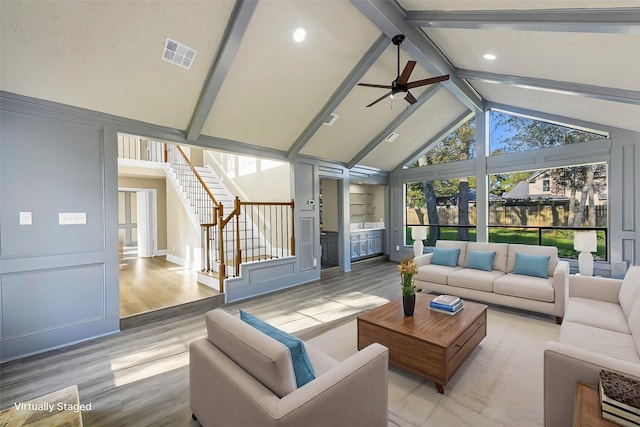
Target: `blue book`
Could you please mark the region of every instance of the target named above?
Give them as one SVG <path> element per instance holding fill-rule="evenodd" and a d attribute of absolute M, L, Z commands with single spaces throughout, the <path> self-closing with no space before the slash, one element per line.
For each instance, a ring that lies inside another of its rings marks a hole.
<path fill-rule="evenodd" d="M 460 301 L 454 305 L 452 306 L 436 303 L 432 301 L 430 303 L 430 307 L 442 310 L 449 311 L 453 312 L 458 310 L 463 306 L 462 301 Z"/>

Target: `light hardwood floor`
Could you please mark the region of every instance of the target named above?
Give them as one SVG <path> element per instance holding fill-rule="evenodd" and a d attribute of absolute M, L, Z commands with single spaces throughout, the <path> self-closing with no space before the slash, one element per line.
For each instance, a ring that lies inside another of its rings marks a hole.
<path fill-rule="evenodd" d="M 188 314 L 125 331 L 108 337 L 0 365 L 0 409 L 74 384 L 78 385 L 81 404 L 91 403 L 91 410 L 83 413 L 84 426 L 195 426 L 200 425 L 191 419 L 188 385 L 188 347 L 190 342 L 206 335 L 203 314 Z M 397 264 L 377 259 L 353 264 L 351 272 L 345 273 L 336 268 L 321 271 L 323 279 L 287 290 L 223 306 L 228 312 L 235 313 L 241 308 L 306 340 L 336 326 L 350 321 L 363 311 L 380 305 L 401 296 Z"/>
<path fill-rule="evenodd" d="M 127 259 L 120 264 L 120 317 L 123 318 L 199 300 L 219 295 L 218 291 L 197 282 L 197 273 L 194 271 L 168 261 L 163 257 L 154 257 L 150 258 L 135 258 Z"/>

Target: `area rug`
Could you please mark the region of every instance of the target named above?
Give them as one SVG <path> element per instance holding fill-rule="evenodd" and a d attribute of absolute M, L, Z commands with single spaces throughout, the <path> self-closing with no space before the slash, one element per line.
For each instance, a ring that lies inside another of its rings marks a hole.
<path fill-rule="evenodd" d="M 389 426 L 485 426 L 489 427 L 500 426 L 543 426 L 543 353 L 546 342 L 557 340 L 560 328 L 551 317 L 538 316 L 525 313 L 490 307 L 488 311 L 487 335 L 445 387 L 445 395 L 439 394 L 432 382 L 393 366 L 389 367 Z M 308 344 L 340 361 L 357 352 L 357 328 L 355 320 L 308 340 Z"/>

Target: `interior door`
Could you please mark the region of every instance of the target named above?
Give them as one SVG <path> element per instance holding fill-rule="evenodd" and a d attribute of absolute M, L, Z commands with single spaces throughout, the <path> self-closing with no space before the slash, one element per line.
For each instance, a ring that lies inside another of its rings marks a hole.
<path fill-rule="evenodd" d="M 137 226 L 138 254 L 139 257 L 151 257 L 155 255 L 156 249 L 156 228 L 155 224 L 156 218 L 155 191 L 137 191 L 137 218 L 138 228 Z"/>

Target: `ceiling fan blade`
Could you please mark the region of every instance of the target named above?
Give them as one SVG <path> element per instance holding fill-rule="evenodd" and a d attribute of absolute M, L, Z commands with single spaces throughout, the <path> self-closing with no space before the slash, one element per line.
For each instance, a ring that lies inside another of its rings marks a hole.
<path fill-rule="evenodd" d="M 417 101 L 417 99 L 409 92 L 407 92 L 407 94 L 404 99 L 410 104 L 412 105 L 416 103 Z"/>
<path fill-rule="evenodd" d="M 387 97 L 393 93 L 391 92 L 389 92 L 379 98 L 368 105 L 365 107 L 370 107 L 386 98 Z"/>
<path fill-rule="evenodd" d="M 408 83 L 407 86 L 408 89 L 435 83 L 443 81 L 449 80 L 449 75 L 444 75 L 440 76 L 416 81 Z"/>
<path fill-rule="evenodd" d="M 368 84 L 366 84 L 368 83 L 359 83 L 356 85 L 360 86 L 378 88 L 390 89 L 393 88 L 389 85 Z"/>
<path fill-rule="evenodd" d="M 402 73 L 397 79 L 397 84 L 400 85 L 406 85 L 412 72 L 416 64 L 416 61 L 408 61 Z"/>

